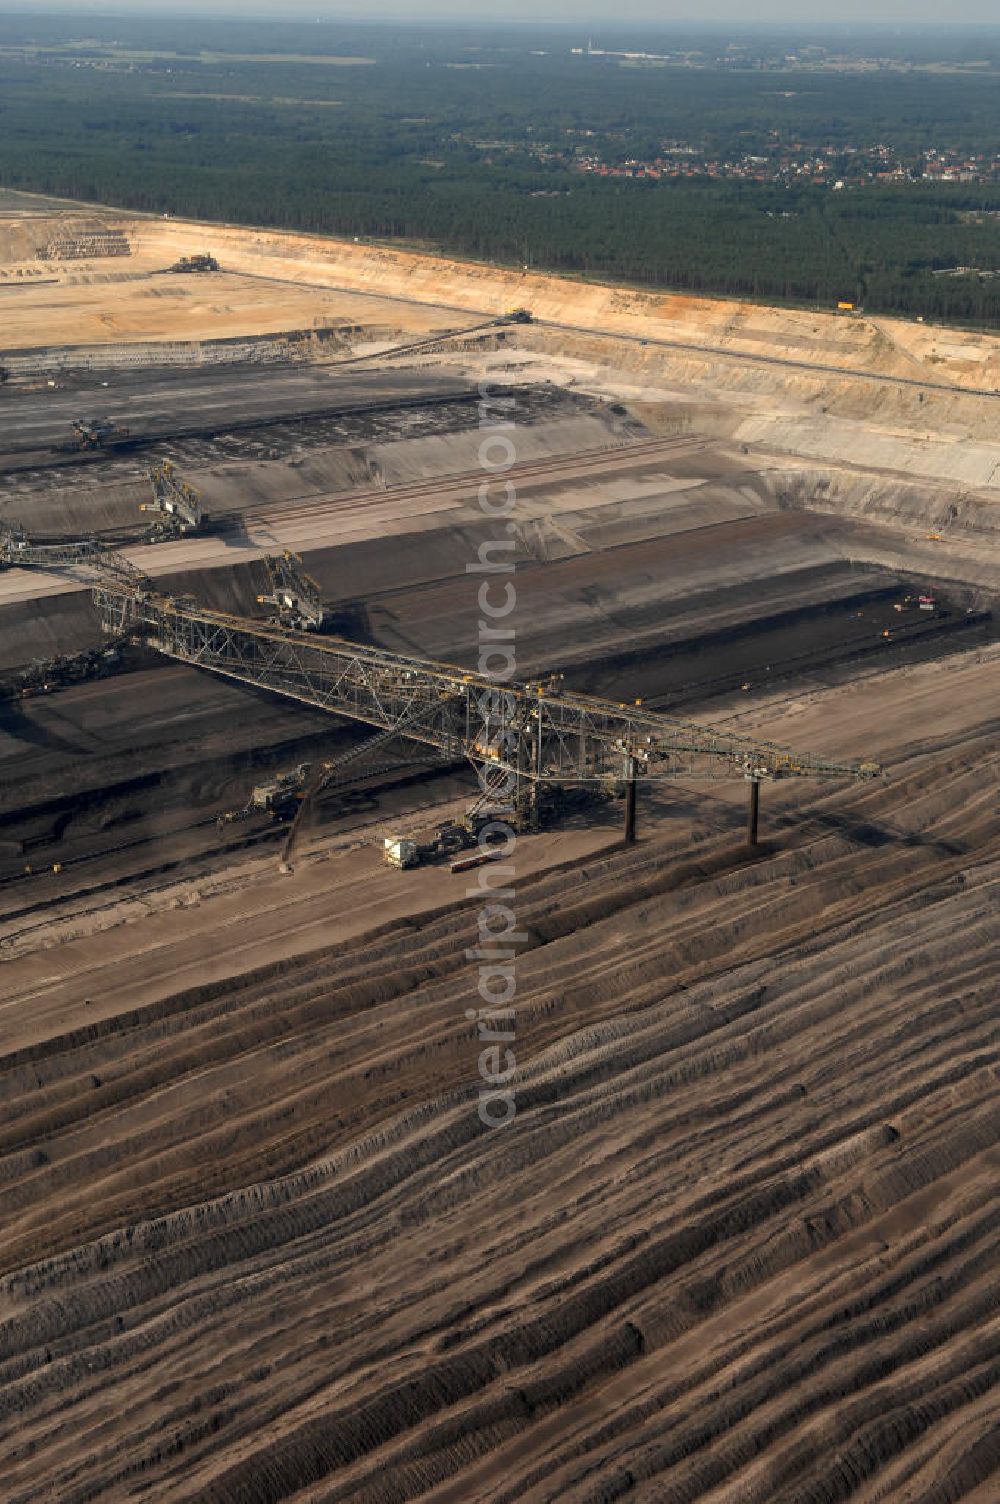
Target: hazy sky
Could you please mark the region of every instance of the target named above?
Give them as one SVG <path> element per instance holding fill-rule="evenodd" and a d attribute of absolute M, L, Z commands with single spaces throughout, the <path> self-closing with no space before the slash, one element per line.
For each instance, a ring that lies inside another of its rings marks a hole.
<path fill-rule="evenodd" d="M 473 5 L 467 0 L 283 0 L 129 0 L 0 0 L 0 11 L 15 13 L 128 14 L 169 17 L 181 12 L 204 16 L 240 16 L 279 21 L 284 18 L 351 19 L 403 18 L 415 22 L 449 18 L 467 23 L 477 20 L 560 22 L 578 20 L 582 25 L 680 21 L 686 22 L 727 21 L 747 28 L 753 22 L 786 21 L 801 26 L 862 22 L 938 24 L 998 23 L 998 0 L 953 0 L 944 8 L 938 0 L 840 0 L 833 6 L 812 0 L 756 0 L 751 8 L 742 0 L 621 0 L 610 7 L 606 0 L 483 0 Z"/>

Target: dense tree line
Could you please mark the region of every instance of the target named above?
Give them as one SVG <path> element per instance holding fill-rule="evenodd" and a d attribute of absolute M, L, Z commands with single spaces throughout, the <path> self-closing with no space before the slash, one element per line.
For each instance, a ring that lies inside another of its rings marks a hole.
<path fill-rule="evenodd" d="M 1000 269 L 1000 186 L 907 182 L 843 190 L 711 179 L 655 181 L 598 180 L 573 171 L 568 144 L 584 139 L 618 151 L 696 128 L 734 150 L 750 149 L 778 133 L 825 127 L 845 139 L 871 132 L 916 142 L 930 126 L 983 147 L 998 131 L 990 79 L 799 80 L 803 89 L 775 90 L 775 75 L 730 75 L 578 70 L 579 59 L 522 56 L 476 71 L 449 66 L 448 45 L 424 38 L 418 49 L 397 39 L 374 66 L 345 67 L 221 60 L 206 64 L 166 58 L 111 70 L 0 58 L 0 184 L 156 212 L 374 238 L 397 237 L 463 255 L 647 285 L 826 306 L 844 297 L 878 311 L 918 314 L 934 319 L 990 323 L 1000 316 L 1000 278 L 933 275 L 954 266 Z"/>

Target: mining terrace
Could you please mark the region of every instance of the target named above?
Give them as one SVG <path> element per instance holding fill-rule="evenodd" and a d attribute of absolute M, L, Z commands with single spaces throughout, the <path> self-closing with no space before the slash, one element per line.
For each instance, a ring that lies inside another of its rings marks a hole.
<path fill-rule="evenodd" d="M 758 845 L 746 845 L 744 780 L 639 782 L 637 842 L 623 842 L 620 800 L 581 802 L 518 842 L 517 1119 L 488 1132 L 477 1117 L 476 896 L 447 859 L 400 872 L 384 862 L 385 840 L 459 822 L 478 791 L 471 768 L 408 748 L 364 756 L 311 806 L 287 861 L 287 827 L 251 803 L 255 786 L 354 753 L 369 733 L 355 721 L 161 656 L 142 639 L 105 640 L 85 570 L 0 569 L 0 1361 L 5 1499 L 216 1501 L 450 1500 L 975 1501 L 997 1498 L 997 1040 L 1000 337 L 914 322 L 789 310 L 605 286 L 351 242 L 151 218 L 9 195 L 0 198 L 0 525 L 41 540 L 101 539 L 168 597 L 263 621 L 268 559 L 292 552 L 320 590 L 323 635 L 474 671 L 480 651 L 475 559 L 497 529 L 482 507 L 484 392 L 508 404 L 517 675 L 850 763 L 877 762 L 881 776 L 765 783 Z M 165 461 L 201 499 L 199 530 L 155 539 L 141 510 Z M 100 419 L 112 438 L 81 448 L 72 425 Z M 202 254 L 216 269 L 171 270 Z"/>

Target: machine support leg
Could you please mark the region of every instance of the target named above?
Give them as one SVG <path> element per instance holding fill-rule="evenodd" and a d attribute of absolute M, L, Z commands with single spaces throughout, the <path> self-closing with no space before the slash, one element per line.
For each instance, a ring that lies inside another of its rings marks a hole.
<path fill-rule="evenodd" d="M 752 848 L 756 848 L 758 844 L 760 797 L 760 780 L 752 777 L 749 781 L 749 796 L 747 834 L 748 845 Z"/>
<path fill-rule="evenodd" d="M 541 697 L 539 697 L 536 713 L 536 722 L 533 754 L 534 758 L 534 776 L 531 789 L 531 830 L 537 832 L 540 828 L 541 820 L 540 799 L 543 764 L 543 744 L 544 724 Z"/>
<path fill-rule="evenodd" d="M 636 766 L 634 758 L 629 758 L 627 763 L 626 774 L 625 807 L 625 845 L 635 844 L 636 838 L 637 816 L 637 797 Z"/>
<path fill-rule="evenodd" d="M 517 739 L 516 758 L 516 782 L 514 804 L 514 828 L 521 833 L 532 829 L 533 800 L 532 781 L 528 776 L 529 758 L 529 749 L 526 745 L 524 735 L 519 735 Z"/>

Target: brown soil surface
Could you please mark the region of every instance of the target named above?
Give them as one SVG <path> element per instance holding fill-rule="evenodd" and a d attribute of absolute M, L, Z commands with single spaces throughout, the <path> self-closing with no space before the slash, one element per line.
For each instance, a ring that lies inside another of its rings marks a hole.
<path fill-rule="evenodd" d="M 1000 876 L 999 654 L 991 612 L 1000 586 L 996 337 L 607 288 L 328 240 L 130 217 L 6 197 L 0 222 L 4 344 L 102 346 L 111 367 L 11 376 L 0 412 L 0 513 L 42 533 L 123 539 L 161 588 L 223 611 L 260 614 L 261 555 L 293 547 L 319 583 L 332 633 L 466 666 L 476 662 L 479 607 L 469 567 L 483 538 L 478 383 L 505 384 L 514 398 L 518 674 L 564 673 L 567 685 L 850 762 L 881 760 L 881 779 L 783 780 L 763 788 L 762 846 L 745 845 L 745 780 L 641 785 L 638 846 L 622 845 L 622 804 L 608 797 L 517 843 L 511 887 L 519 932 L 513 1040 L 480 1038 L 475 1019 L 480 872 L 392 871 L 381 859 L 385 835 L 426 836 L 464 813 L 476 788 L 468 770 L 384 746 L 311 810 L 290 873 L 277 868 L 284 828 L 259 813 L 218 823 L 273 774 L 353 750 L 369 729 L 130 647 L 111 676 L 20 699 L 32 661 L 93 647 L 99 633 L 85 579 L 10 569 L 0 576 L 0 1446 L 3 1504 L 269 1504 L 667 1501 L 684 1504 L 993 1504 L 1000 1495 L 997 945 Z M 341 334 L 280 365 L 242 364 L 131 368 L 130 345 L 301 330 L 314 321 Z M 202 494 L 210 528 L 174 543 L 134 544 L 149 464 L 167 457 Z M 517 304 L 545 320 L 488 349 L 459 344 L 336 370 L 337 361 Z M 481 1054 L 513 1051 L 516 1118 L 491 1132 L 478 1117 Z M 92 457 L 65 450 L 68 422 L 90 411 L 126 418 L 129 444 Z M 87 263 L 40 260 L 45 244 L 123 227 L 134 254 Z M 225 271 L 202 278 L 159 275 L 179 253 L 215 252 Z"/>
<path fill-rule="evenodd" d="M 389 874 L 364 850 L 246 886 L 113 932 L 7 968 L 11 1044 L 4 1066 L 2 1355 L 6 1498 L 219 1500 L 680 1498 L 782 1500 L 970 1497 L 995 1476 L 996 1286 L 995 893 L 1000 866 L 995 658 L 956 660 L 760 712 L 774 733 L 838 752 L 864 739 L 893 772 L 867 789 L 781 787 L 765 796 L 769 847 L 752 861 L 738 843 L 738 791 L 679 789 L 662 813 L 645 803 L 646 837 L 635 851 L 599 852 L 600 831 L 526 840 L 518 882 L 517 1119 L 501 1132 L 483 1132 L 476 1113 L 475 973 L 466 956 L 476 908 L 448 873 Z M 236 982 L 191 973 L 208 948 L 254 967 Z"/>

